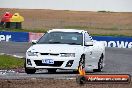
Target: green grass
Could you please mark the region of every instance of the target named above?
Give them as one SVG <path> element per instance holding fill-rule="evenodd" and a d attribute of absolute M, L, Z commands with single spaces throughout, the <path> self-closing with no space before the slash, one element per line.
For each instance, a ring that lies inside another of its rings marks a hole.
<path fill-rule="evenodd" d="M 101 31 L 119 31 L 119 29 L 115 27 L 109 28 L 97 28 L 85 26 L 65 26 L 64 29 L 80 29 L 88 31 L 86 30 L 91 29 L 97 31 L 94 29 L 99 29 Z M 49 30 L 47 29 L 12 29 L 4 28 L 0 28 L 0 31 L 5 31 L 18 32 L 28 32 L 41 33 L 45 33 Z M 98 33 L 89 33 L 93 36 L 123 36 L 132 37 L 132 35 L 130 34 L 122 33 L 124 34 L 116 33 L 111 33 L 107 34 L 109 33 L 106 34 L 102 33 L 104 34 Z"/>
<path fill-rule="evenodd" d="M 16 58 L 11 56 L 5 55 L 0 55 L 0 69 L 12 69 L 19 68 L 23 68 L 24 64 L 24 59 Z"/>
<path fill-rule="evenodd" d="M 64 26 L 64 28 L 69 29 L 81 29 L 85 30 L 90 29 L 95 29 L 108 30 L 118 30 L 118 27 L 105 28 L 101 27 L 103 28 L 99 27 L 101 28 L 97 27 L 93 27 L 87 26 Z"/>
<path fill-rule="evenodd" d="M 96 28 L 96 27 L 89 27 L 89 26 L 65 26 L 64 28 L 66 29 L 82 29 L 82 30 L 90 31 L 90 30 L 96 31 L 99 30 L 103 32 L 104 31 L 104 33 L 101 33 L 100 32 L 98 33 L 98 32 L 95 32 L 95 33 L 90 33 L 90 35 L 92 35 L 92 36 L 126 36 L 126 37 L 132 37 L 132 34 L 129 33 L 128 35 L 127 33 L 122 33 L 122 32 L 120 32 L 120 30 L 125 30 L 125 29 L 120 29 L 118 27 L 111 27 L 111 28 Z M 132 29 L 126 29 L 126 31 L 129 31 L 132 30 Z M 110 31 L 109 33 L 106 34 L 105 32 Z M 111 32 L 113 32 L 112 34 Z M 117 33 L 115 33 L 116 31 Z M 119 31 L 119 32 L 118 32 Z"/>
<path fill-rule="evenodd" d="M 0 28 L 0 31 L 5 31 L 18 32 L 29 32 L 40 33 L 44 33 L 48 30 L 46 29 L 14 29 L 4 28 Z"/>
<path fill-rule="evenodd" d="M 121 37 L 132 37 L 132 35 L 128 35 L 116 34 L 89 34 L 92 36 L 108 36 Z"/>

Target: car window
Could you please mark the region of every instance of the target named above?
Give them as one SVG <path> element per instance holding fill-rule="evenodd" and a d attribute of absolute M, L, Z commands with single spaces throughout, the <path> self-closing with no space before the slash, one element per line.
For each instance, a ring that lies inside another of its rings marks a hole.
<path fill-rule="evenodd" d="M 72 44 L 75 45 L 73 44 L 78 45 L 82 45 L 83 44 L 83 40 L 82 33 L 72 32 L 50 32 L 52 33 L 47 33 L 37 42 L 40 44 Z"/>
<path fill-rule="evenodd" d="M 90 34 L 86 33 L 85 34 L 85 42 L 92 42 L 92 37 L 88 35 Z"/>

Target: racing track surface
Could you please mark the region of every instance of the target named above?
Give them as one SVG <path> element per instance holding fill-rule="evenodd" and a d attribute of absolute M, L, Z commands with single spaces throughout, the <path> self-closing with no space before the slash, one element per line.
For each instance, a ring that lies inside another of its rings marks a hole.
<path fill-rule="evenodd" d="M 131 74 L 132 76 L 132 49 L 125 49 L 121 48 L 123 49 L 115 48 L 106 48 L 106 64 L 103 70 L 104 71 L 98 74 L 107 73 L 114 73 L 119 74 L 117 73 L 121 74 L 119 73 L 127 74 Z M 42 70 L 44 71 L 39 71 L 35 74 L 31 75 L 27 75 L 26 73 L 14 73 L 0 74 L 0 78 L 9 79 L 15 79 L 32 78 L 57 78 L 61 79 L 70 78 L 76 78 L 74 77 L 78 74 L 74 74 L 72 71 L 58 71 L 57 73 L 53 74 L 48 74 L 46 70 Z M 7 42 L 9 43 L 5 42 L 0 42 L 0 53 L 12 54 L 13 55 L 24 56 L 25 58 L 25 53 L 28 48 L 29 48 L 31 44 L 27 43 L 19 43 Z M 88 73 L 90 74 L 93 72 Z"/>

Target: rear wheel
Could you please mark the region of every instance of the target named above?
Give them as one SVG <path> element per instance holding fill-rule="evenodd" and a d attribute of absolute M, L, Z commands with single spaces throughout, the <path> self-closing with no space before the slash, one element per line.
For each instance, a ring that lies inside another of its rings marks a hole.
<path fill-rule="evenodd" d="M 58 69 L 47 69 L 48 71 L 48 73 L 56 73 L 56 70 Z"/>
<path fill-rule="evenodd" d="M 102 54 L 98 63 L 98 69 L 93 69 L 94 72 L 101 72 L 103 68 L 103 56 L 104 58 L 103 54 Z"/>

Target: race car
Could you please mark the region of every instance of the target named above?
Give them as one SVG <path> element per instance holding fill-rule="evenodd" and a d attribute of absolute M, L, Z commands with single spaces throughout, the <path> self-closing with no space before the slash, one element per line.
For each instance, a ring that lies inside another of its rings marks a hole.
<path fill-rule="evenodd" d="M 92 39 L 92 38 L 87 31 L 83 30 L 71 29 L 53 29 L 51 30 L 50 30 L 45 34 L 38 40 L 34 40 L 32 41 L 33 45 L 28 49 L 26 53 L 25 68 L 25 72 L 28 74 L 33 74 L 35 73 L 37 69 L 47 69 L 49 73 L 54 72 L 58 69 L 70 70 L 77 71 L 79 66 L 81 66 L 86 69 L 84 70 L 87 71 L 92 70 L 95 72 L 101 72 L 104 66 L 105 56 L 105 46 L 103 42 L 97 41 Z"/>

